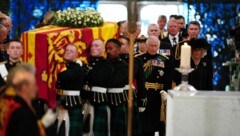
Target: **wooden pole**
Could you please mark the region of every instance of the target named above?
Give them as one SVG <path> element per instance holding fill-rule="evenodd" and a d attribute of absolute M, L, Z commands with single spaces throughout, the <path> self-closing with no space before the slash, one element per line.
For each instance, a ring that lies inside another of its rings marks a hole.
<path fill-rule="evenodd" d="M 132 115 L 133 111 L 132 113 L 133 109 L 133 90 L 132 85 L 133 83 L 134 63 L 133 49 L 134 43 L 134 35 L 132 34 L 130 34 L 130 43 L 129 58 L 129 86 L 130 84 L 129 88 L 128 97 L 129 95 L 128 101 L 129 99 L 128 104 L 128 136 L 132 136 L 132 123 L 133 113 Z"/>
<path fill-rule="evenodd" d="M 133 57 L 134 49 L 134 42 L 135 38 L 134 34 L 136 30 L 136 18 L 137 14 L 136 0 L 134 0 L 134 8 L 132 8 L 132 5 L 131 0 L 128 0 L 128 30 L 130 34 L 129 36 L 130 40 L 129 58 L 129 83 L 128 102 L 128 125 L 127 134 L 128 136 L 132 136 L 132 123 L 133 113 L 132 115 L 133 107 L 133 90 L 132 86 L 133 84 L 134 66 L 134 55 Z"/>

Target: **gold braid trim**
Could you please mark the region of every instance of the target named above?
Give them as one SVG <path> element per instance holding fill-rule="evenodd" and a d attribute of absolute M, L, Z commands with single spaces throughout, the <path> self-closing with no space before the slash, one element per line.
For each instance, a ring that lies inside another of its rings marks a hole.
<path fill-rule="evenodd" d="M 44 127 L 40 119 L 39 121 L 38 119 L 37 123 L 39 128 L 40 136 L 46 136 L 45 128 Z"/>
<path fill-rule="evenodd" d="M 179 50 L 180 46 L 179 48 L 179 42 L 176 47 L 175 54 L 175 58 L 176 60 L 180 60 L 180 48 Z"/>
<path fill-rule="evenodd" d="M 162 100 L 161 102 L 161 106 L 160 117 L 160 121 L 163 121 L 165 124 L 166 120 L 166 101 Z"/>
<path fill-rule="evenodd" d="M 145 72 L 149 67 L 150 65 L 151 67 L 152 61 L 150 60 L 148 61 L 143 65 L 144 69 Z"/>

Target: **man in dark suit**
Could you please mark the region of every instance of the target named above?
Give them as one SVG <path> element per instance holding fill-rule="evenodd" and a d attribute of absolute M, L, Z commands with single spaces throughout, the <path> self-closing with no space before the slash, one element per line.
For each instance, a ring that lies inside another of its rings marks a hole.
<path fill-rule="evenodd" d="M 170 57 L 168 56 L 172 61 L 173 65 L 174 68 L 179 67 L 180 63 L 179 58 L 180 60 L 180 49 L 182 48 L 180 48 L 183 43 L 181 43 L 183 39 L 179 34 L 179 26 L 177 21 L 175 20 L 170 20 L 168 23 L 168 28 L 167 26 L 168 33 L 168 37 L 165 38 L 160 41 L 163 42 L 170 44 L 172 48 L 171 56 Z M 175 76 L 178 78 L 175 78 L 173 84 L 173 88 L 175 85 L 175 83 L 178 84 L 181 82 L 181 77 L 180 73 L 178 73 L 175 69 L 174 71 L 174 75 L 178 74 L 177 75 L 179 76 Z"/>
<path fill-rule="evenodd" d="M 194 39 L 192 38 L 197 39 L 199 38 L 199 36 L 201 30 L 200 23 L 197 21 L 191 21 L 188 25 L 187 30 L 189 37 L 189 39 Z M 209 47 L 206 51 L 205 49 L 205 53 L 208 54 L 204 57 L 211 62 L 212 62 L 212 56 L 213 58 L 211 50 L 211 46 L 209 43 Z"/>
<path fill-rule="evenodd" d="M 168 37 L 165 38 L 160 41 L 163 42 L 169 43 L 173 46 L 172 47 L 178 43 L 182 41 L 182 38 L 179 34 L 179 27 L 178 22 L 174 20 L 170 20 L 168 23 L 168 28 L 167 26 L 168 33 Z"/>

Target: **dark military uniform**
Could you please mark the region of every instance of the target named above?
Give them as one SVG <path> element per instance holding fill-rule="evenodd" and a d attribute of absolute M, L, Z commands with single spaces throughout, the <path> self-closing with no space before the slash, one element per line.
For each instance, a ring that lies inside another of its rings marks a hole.
<path fill-rule="evenodd" d="M 132 134 L 133 136 L 137 136 L 141 135 L 141 130 L 139 114 L 138 107 L 143 107 L 145 106 L 144 103 L 146 100 L 146 99 L 145 80 L 143 66 L 142 61 L 138 58 L 135 57 L 134 60 L 134 80 L 136 89 L 133 88 L 133 93 L 134 97 L 133 102 L 133 119 Z M 119 56 L 127 62 L 129 62 L 129 54 L 122 54 Z M 128 93 L 129 88 L 127 85 L 125 88 L 126 93 L 127 91 Z"/>
<path fill-rule="evenodd" d="M 108 102 L 110 106 L 111 114 L 111 135 L 114 136 L 126 136 L 127 134 L 127 115 L 126 111 L 127 95 L 125 91 L 124 93 L 124 88 L 128 83 L 128 63 L 120 58 L 116 58 L 110 60 L 114 69 L 114 71 L 108 90 Z"/>
<path fill-rule="evenodd" d="M 167 33 L 168 33 L 166 29 L 162 29 L 164 30 L 161 30 L 161 32 L 159 36 L 159 40 L 160 40 L 164 39 L 167 35 Z"/>
<path fill-rule="evenodd" d="M 160 135 L 164 135 L 165 131 L 165 127 L 164 122 L 160 122 L 160 112 L 162 100 L 161 96 L 160 91 L 164 90 L 166 91 L 171 88 L 171 79 L 168 77 L 172 69 L 171 63 L 167 57 L 159 54 L 153 55 L 147 53 L 142 55 L 138 56 L 143 62 L 143 66 L 146 80 L 145 87 L 147 91 L 147 105 L 145 111 L 143 112 L 143 116 L 142 129 L 144 135 L 149 135 L 147 136 L 154 135 L 155 130 L 156 131 L 160 131 Z"/>
<path fill-rule="evenodd" d="M 207 59 L 202 58 L 198 65 L 195 65 L 192 59 L 191 62 L 191 67 L 195 69 L 194 71 L 190 73 L 188 78 L 189 84 L 190 84 L 198 90 L 211 90 L 213 89 L 212 82 L 213 75 L 212 68 L 212 63 L 211 65 L 210 61 L 206 60 Z"/>
<path fill-rule="evenodd" d="M 17 66 L 15 65 L 21 62 L 14 63 L 10 62 L 3 61 L 5 62 L 0 63 L 1 66 L 2 64 L 4 68 L 5 67 L 8 72 L 14 67 Z M 0 74 L 0 88 L 1 88 L 6 85 L 6 77 L 2 77 Z"/>
<path fill-rule="evenodd" d="M 178 39 L 179 39 L 177 44 L 173 45 L 172 45 L 170 40 L 169 37 L 167 37 L 161 40 L 161 42 L 167 43 L 171 45 L 172 49 L 171 50 L 172 52 L 171 57 L 167 56 L 168 57 L 169 57 L 172 62 L 173 69 L 174 68 L 179 68 L 180 64 L 180 53 L 181 45 L 185 44 L 184 43 L 183 41 L 182 43 L 183 39 L 179 34 Z M 174 69 L 173 70 L 172 75 L 174 75 L 173 82 L 174 84 L 172 85 L 173 87 L 181 83 L 181 74 L 177 71 Z"/>
<path fill-rule="evenodd" d="M 86 99 L 90 101 L 91 105 L 93 105 L 94 109 L 93 134 L 95 136 L 107 136 L 108 134 L 108 129 L 110 124 L 108 124 L 108 115 L 109 117 L 107 110 L 107 87 L 108 89 L 113 75 L 114 69 L 110 61 L 106 60 L 102 57 L 91 57 L 89 62 L 90 63 L 84 66 L 86 71 L 85 72 L 87 75 L 87 82 L 89 89 L 90 90 L 86 90 Z"/>
<path fill-rule="evenodd" d="M 1 62 L 7 61 L 7 57 L 6 59 L 4 54 L 0 52 L 0 62 Z"/>
<path fill-rule="evenodd" d="M 78 135 L 82 135 L 82 108 L 81 102 L 80 93 L 83 87 L 84 74 L 83 69 L 78 63 L 74 62 L 70 62 L 66 63 L 66 70 L 62 72 L 58 73 L 57 78 L 56 90 L 57 96 L 58 101 L 61 101 L 61 103 L 68 111 L 70 122 L 70 128 L 69 135 L 72 136 Z"/>

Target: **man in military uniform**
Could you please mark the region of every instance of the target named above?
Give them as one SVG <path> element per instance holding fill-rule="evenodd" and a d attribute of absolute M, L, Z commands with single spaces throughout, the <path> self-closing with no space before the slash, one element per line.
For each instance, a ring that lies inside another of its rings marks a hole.
<path fill-rule="evenodd" d="M 161 15 L 158 17 L 158 21 L 157 21 L 160 31 L 159 39 L 161 40 L 162 39 L 166 37 L 167 35 L 167 30 L 165 28 L 167 21 L 167 17 L 165 15 Z"/>
<path fill-rule="evenodd" d="M 126 136 L 127 134 L 127 116 L 126 109 L 127 99 L 127 95 L 124 91 L 124 87 L 128 84 L 128 63 L 122 59 L 120 58 L 121 44 L 117 39 L 109 39 L 106 44 L 107 57 L 111 62 L 112 65 L 114 69 L 114 72 L 109 85 L 108 92 L 107 90 L 108 96 L 108 102 L 110 106 L 111 114 L 111 135 L 114 136 Z"/>
<path fill-rule="evenodd" d="M 158 53 L 166 56 L 170 58 L 171 60 L 172 56 L 172 46 L 167 42 L 161 42 L 158 51 Z M 159 28 L 157 24 L 150 24 L 148 28 L 148 36 L 154 36 L 159 37 L 160 33 L 160 32 Z"/>
<path fill-rule="evenodd" d="M 137 52 L 133 55 L 143 54 L 147 52 L 147 48 L 146 43 L 147 38 L 143 35 L 140 36 L 140 37 L 136 39 L 137 47 Z"/>
<path fill-rule="evenodd" d="M 138 106 L 143 107 L 145 106 L 143 104 L 145 100 L 146 102 L 146 91 L 144 87 L 145 83 L 145 79 L 144 74 L 142 61 L 138 58 L 134 58 L 134 81 L 135 83 L 133 87 L 133 92 L 134 96 L 133 103 L 133 120 L 132 135 L 134 136 L 138 136 L 141 134 L 139 118 L 139 111 Z M 129 62 L 129 50 L 128 50 L 130 47 L 130 39 L 124 36 L 120 36 L 118 39 L 121 44 L 121 52 L 120 57 L 127 62 Z M 126 85 L 124 89 L 127 93 L 129 90 L 129 85 Z M 138 105 L 138 102 L 140 104 L 142 105 Z"/>
<path fill-rule="evenodd" d="M 16 66 L 16 64 L 20 63 L 21 59 L 21 54 L 22 56 L 23 50 L 22 43 L 20 41 L 16 40 L 11 40 L 9 43 L 7 50 L 7 52 L 9 56 L 9 60 L 8 62 L 4 61 L 4 62 L 0 64 L 0 74 L 1 72 L 0 81 L 0 88 L 1 88 L 5 85 L 6 85 L 5 81 L 9 71 L 14 67 Z"/>
<path fill-rule="evenodd" d="M 97 39 L 92 41 L 90 48 L 90 56 L 89 63 L 84 66 L 85 72 L 87 79 L 87 83 L 89 90 L 86 90 L 87 101 L 89 99 L 91 107 L 89 104 L 84 113 L 88 115 L 90 114 L 91 116 L 90 123 L 86 123 L 86 124 L 90 124 L 90 134 L 88 135 L 101 136 L 106 136 L 110 135 L 110 129 L 109 131 L 110 126 L 109 121 L 110 114 L 110 110 L 107 103 L 107 87 L 108 89 L 113 75 L 114 69 L 109 60 L 104 59 L 103 54 L 104 56 L 105 48 L 103 41 L 99 39 Z M 91 109 L 92 107 L 93 105 L 93 109 Z"/>
<path fill-rule="evenodd" d="M 165 117 L 164 111 L 165 106 L 166 94 L 165 90 L 166 91 L 171 88 L 171 78 L 170 80 L 171 75 L 172 67 L 168 57 L 158 54 L 157 55 L 157 51 L 159 48 L 160 42 L 157 36 L 150 36 L 147 41 L 147 49 L 148 49 L 147 53 L 138 56 L 143 62 L 144 73 L 146 79 L 145 88 L 147 91 L 147 103 L 145 111 L 143 112 L 142 125 L 142 131 L 143 136 L 154 136 L 154 134 L 157 130 L 160 134 L 160 136 L 164 136 L 165 134 L 165 123 L 164 125 Z"/>
<path fill-rule="evenodd" d="M 64 117 L 63 120 L 65 120 L 66 125 L 69 123 L 69 126 L 66 127 L 65 134 L 71 136 L 77 136 L 75 135 L 81 136 L 82 134 L 82 106 L 81 102 L 80 93 L 83 87 L 84 74 L 82 66 L 80 65 L 83 65 L 76 60 L 79 56 L 79 55 L 77 47 L 73 44 L 68 44 L 65 51 L 64 58 L 66 62 L 65 65 L 66 65 L 66 69 L 58 74 L 57 76 L 56 91 L 58 101 L 61 101 L 64 108 L 60 110 L 60 115 L 63 115 Z M 64 116 L 64 115 L 69 115 L 69 122 L 68 121 L 68 116 Z M 63 125 L 65 123 L 62 121 Z M 61 122 L 60 119 L 59 122 Z"/>

